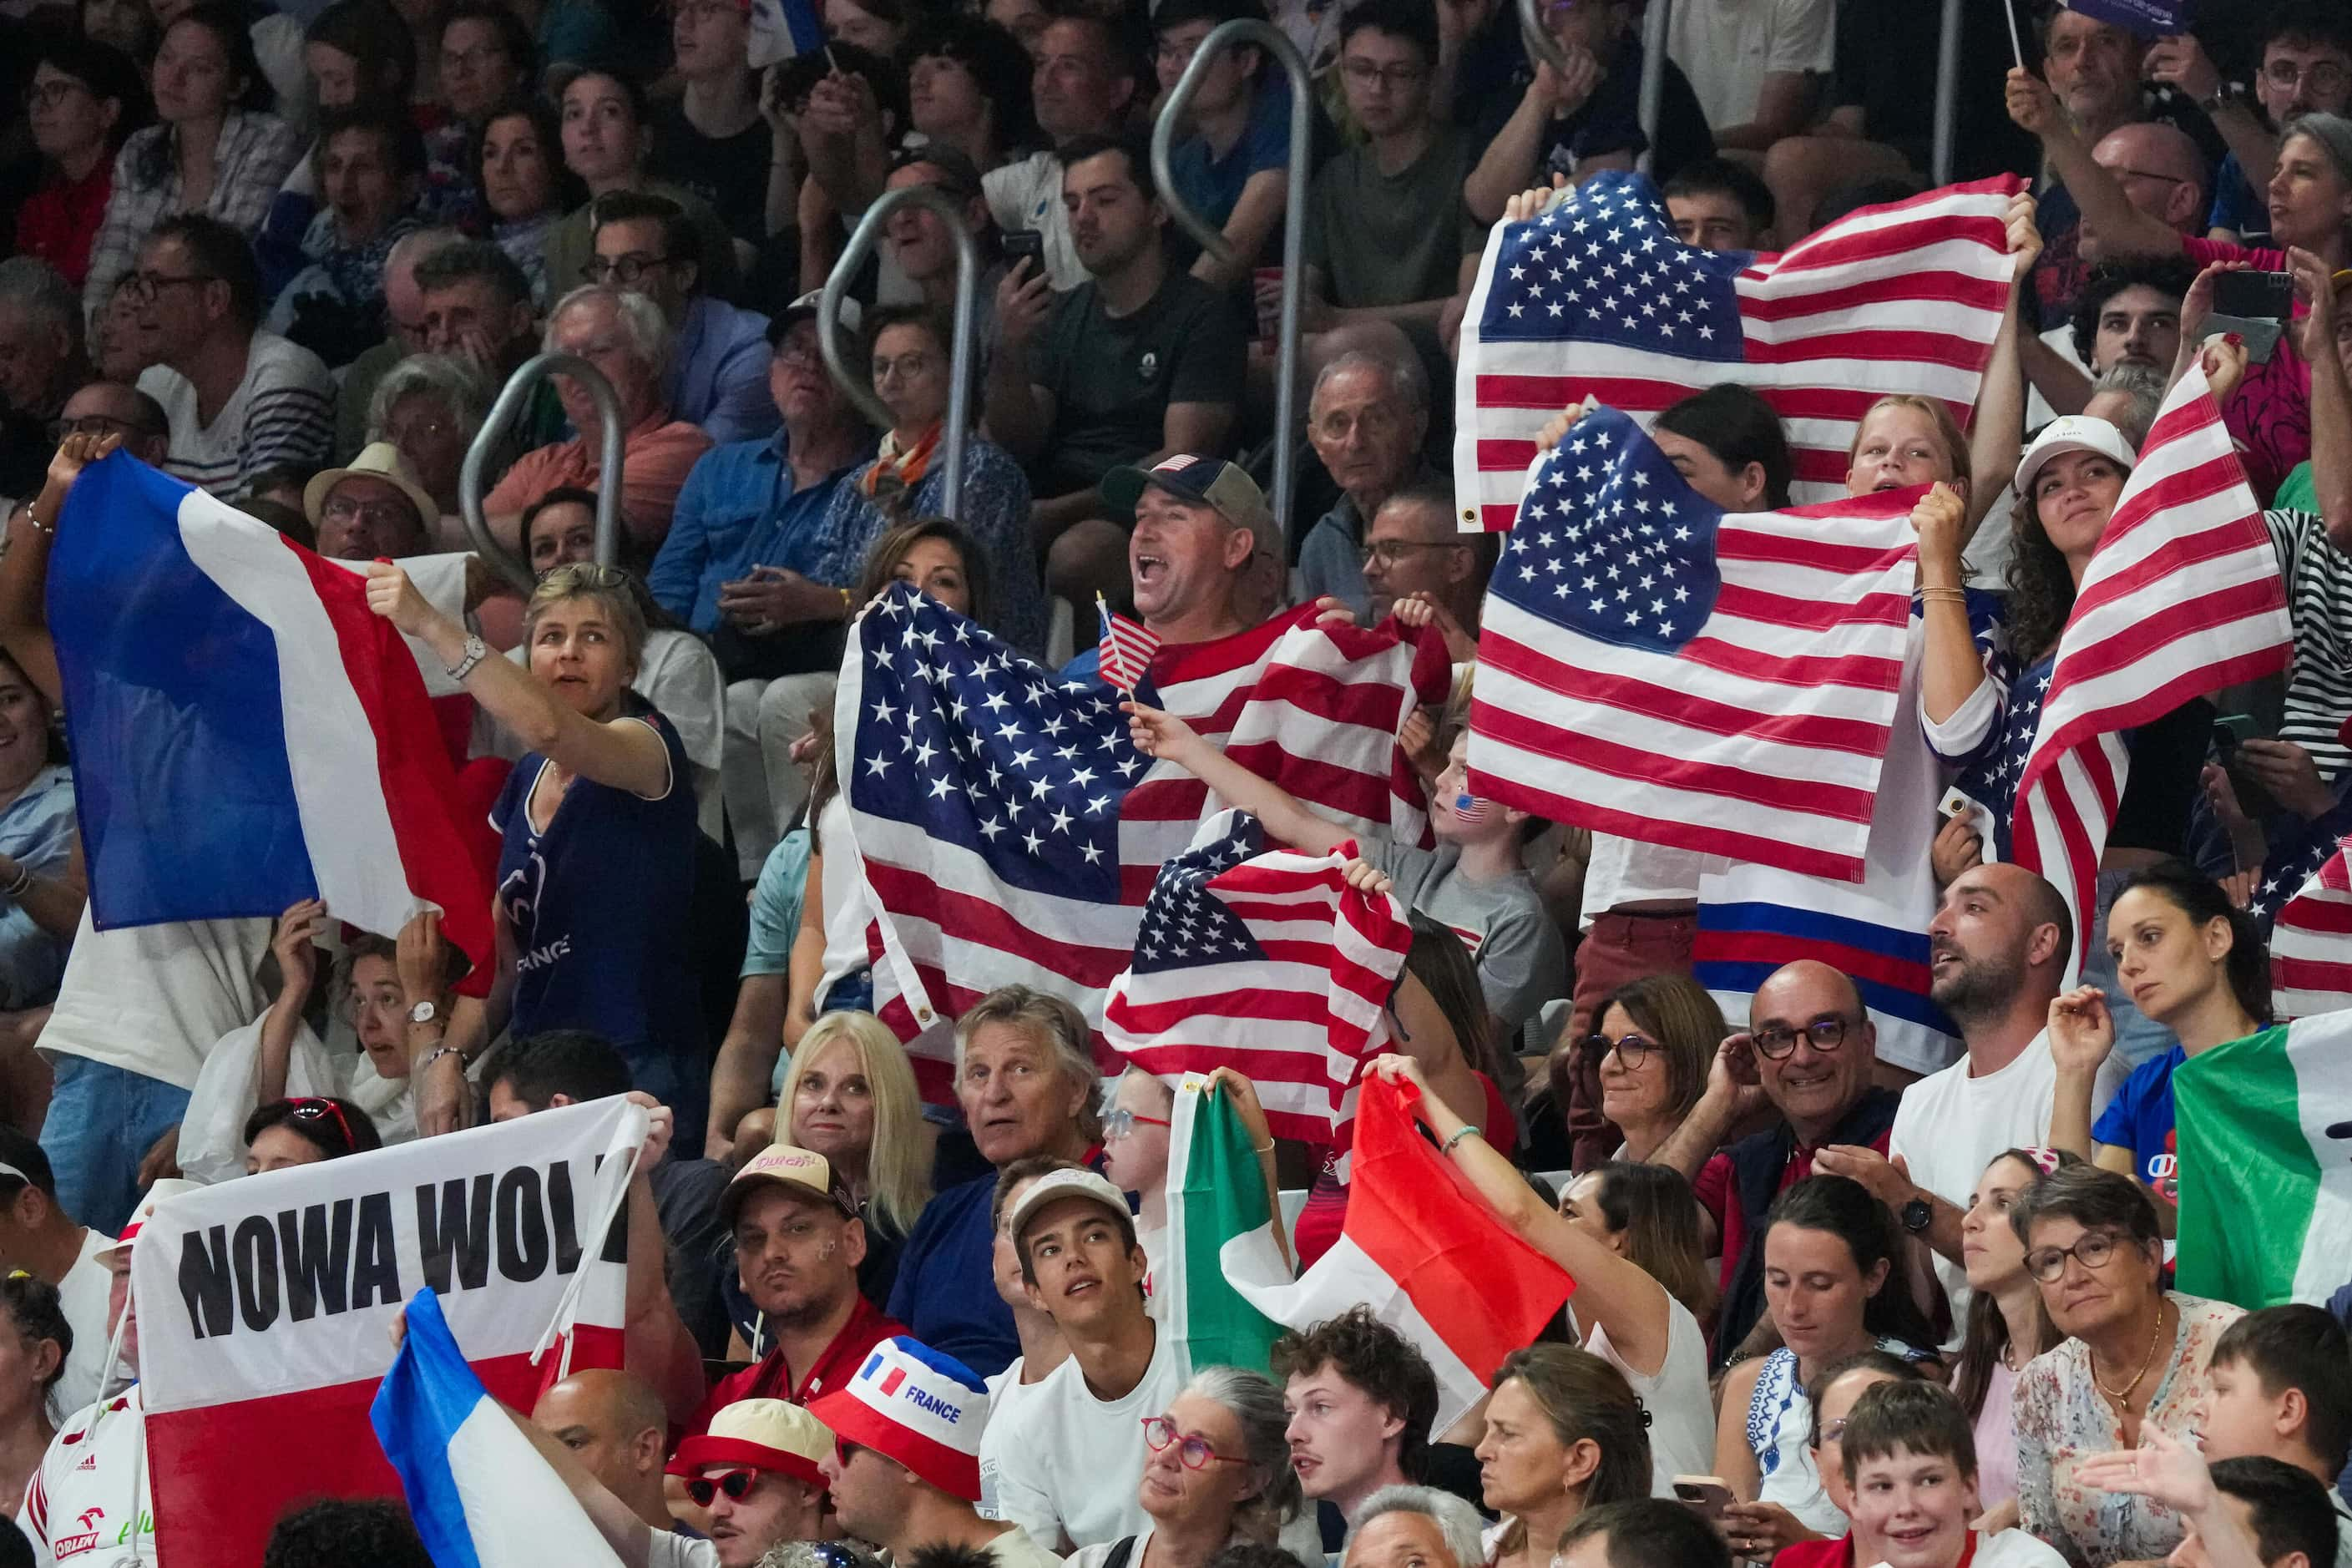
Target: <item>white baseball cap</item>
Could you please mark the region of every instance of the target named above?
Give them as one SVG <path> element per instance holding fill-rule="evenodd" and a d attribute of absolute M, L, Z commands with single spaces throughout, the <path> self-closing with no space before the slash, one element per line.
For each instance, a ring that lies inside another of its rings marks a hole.
<path fill-rule="evenodd" d="M 2138 458 L 2131 444 L 2117 427 L 2106 420 L 2081 415 L 2062 416 L 2045 426 L 2021 455 L 2012 484 L 2020 496 L 2028 496 L 2040 468 L 2057 456 L 2074 452 L 2092 452 L 2109 458 L 2127 471 L 2137 467 Z"/>

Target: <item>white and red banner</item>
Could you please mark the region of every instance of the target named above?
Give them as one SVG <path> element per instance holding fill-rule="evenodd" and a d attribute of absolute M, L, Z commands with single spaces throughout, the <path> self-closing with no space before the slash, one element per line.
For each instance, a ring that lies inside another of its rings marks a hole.
<path fill-rule="evenodd" d="M 614 1221 L 629 1152 L 645 1138 L 646 1113 L 618 1097 L 373 1152 L 232 1181 L 171 1199 L 140 1232 L 131 1271 L 158 1553 L 163 1568 L 250 1568 L 287 1506 L 315 1495 L 400 1496 L 370 1421 L 370 1405 L 394 1357 L 388 1325 L 419 1287 L 434 1289 L 478 1375 L 495 1396 L 526 1412 L 565 1362 L 562 1347 L 532 1356 L 560 1317 L 571 1324 L 571 1367 L 622 1364 L 626 1224 Z"/>

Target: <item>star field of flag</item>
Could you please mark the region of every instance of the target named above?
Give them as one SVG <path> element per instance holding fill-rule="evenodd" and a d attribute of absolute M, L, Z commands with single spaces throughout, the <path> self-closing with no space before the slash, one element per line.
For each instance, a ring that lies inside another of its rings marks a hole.
<path fill-rule="evenodd" d="M 1706 624 L 1721 586 L 1716 562 L 1716 527 L 1723 513 L 1689 489 L 1664 455 L 1622 412 L 1603 408 L 1579 421 L 1531 477 L 1520 515 L 1489 584 L 1491 593 L 1539 617 L 1599 640 L 1669 654 L 1675 652 Z"/>
<path fill-rule="evenodd" d="M 1063 682 L 985 631 L 908 587 L 894 588 L 869 613 L 893 621 L 898 635 L 867 636 L 856 744 L 856 775 L 845 783 L 856 811 L 909 824 L 982 856 L 995 877 L 1014 887 L 1113 903 L 1121 898 L 1118 838 L 1120 803 L 1150 765 L 1131 744 L 1126 716 L 1101 686 Z"/>
<path fill-rule="evenodd" d="M 2030 669 L 2010 688 L 1996 742 L 1961 773 L 1956 787 L 1989 810 L 1996 825 L 2000 852 L 2008 853 L 2008 838 L 2017 791 L 2041 722 L 2042 700 L 2051 685 L 2054 653 Z M 1996 668 L 1993 678 L 2000 679 L 2002 671 Z"/>
<path fill-rule="evenodd" d="M 1264 828 L 1255 818 L 1235 812 L 1231 833 L 1171 859 L 1162 867 L 1145 908 L 1131 969 L 1136 973 L 1154 973 L 1218 963 L 1263 961 L 1267 955 L 1233 909 L 1209 890 L 1208 884 L 1222 873 L 1260 853 L 1266 847 Z"/>
<path fill-rule="evenodd" d="M 1745 351 L 1735 279 L 1752 258 L 1748 252 L 1711 253 L 1680 243 L 1649 181 L 1637 174 L 1613 173 L 1574 188 L 1539 218 L 1512 230 L 1497 260 L 1480 329 L 1484 340 L 1604 344 L 1668 353 L 1689 359 L 1740 363 Z"/>
<path fill-rule="evenodd" d="M 2335 834 L 2322 834 L 2307 845 L 2265 866 L 2248 909 L 2266 938 L 2285 905 L 2304 891 L 2326 864 L 2345 847 Z"/>

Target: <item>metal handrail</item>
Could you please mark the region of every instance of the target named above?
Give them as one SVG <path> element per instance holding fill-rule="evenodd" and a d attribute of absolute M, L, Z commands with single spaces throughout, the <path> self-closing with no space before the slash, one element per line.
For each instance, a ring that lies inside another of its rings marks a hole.
<path fill-rule="evenodd" d="M 1307 189 L 1311 172 L 1313 85 L 1305 61 L 1286 33 L 1266 21 L 1242 17 L 1223 23 L 1205 37 L 1166 100 L 1154 127 L 1150 152 L 1153 174 L 1163 205 L 1211 256 L 1226 264 L 1236 259 L 1221 231 L 1190 208 L 1175 192 L 1171 159 L 1177 124 L 1213 57 L 1240 42 L 1253 44 L 1281 65 L 1289 79 L 1291 96 L 1281 303 L 1277 344 L 1275 462 L 1272 509 L 1277 528 L 1287 538 L 1296 463 L 1295 403 Z"/>
<path fill-rule="evenodd" d="M 1931 184 L 1938 188 L 1951 184 L 1955 158 L 1958 61 L 1963 0 L 1943 0 L 1940 23 L 1931 153 Z M 2005 6 L 2011 0 L 1999 0 Z"/>
<path fill-rule="evenodd" d="M 537 384 L 550 374 L 562 374 L 583 383 L 595 404 L 603 431 L 597 487 L 595 555 L 599 564 L 614 565 L 619 554 L 621 486 L 625 433 L 617 393 L 593 363 L 575 354 L 550 352 L 538 354 L 520 367 L 500 390 L 466 454 L 459 479 L 460 512 L 476 551 L 526 595 L 536 583 L 526 561 L 507 549 L 493 534 L 483 509 L 484 470 Z"/>
<path fill-rule="evenodd" d="M 1647 144 L 1636 165 L 1643 174 L 1653 170 L 1662 113 L 1664 76 L 1667 54 L 1667 35 L 1671 8 L 1670 0 L 1650 0 L 1643 22 L 1643 58 L 1638 101 L 1638 120 Z M 1544 0 L 1518 0 L 1518 13 L 1523 42 L 1531 58 L 1564 76 L 1568 68 L 1566 53 L 1544 25 L 1542 14 Z"/>
<path fill-rule="evenodd" d="M 867 208 L 828 277 L 820 297 L 816 323 L 822 358 L 835 383 L 879 429 L 889 430 L 895 417 L 872 389 L 870 374 L 854 374 L 845 361 L 840 337 L 840 310 L 851 282 L 878 237 L 888 216 L 902 206 L 924 206 L 947 226 L 956 247 L 956 279 L 950 345 L 950 392 L 942 442 L 945 496 L 940 513 L 954 521 L 961 508 L 974 349 L 976 298 L 980 267 L 977 245 L 955 203 L 940 188 L 917 184 L 887 193 Z"/>

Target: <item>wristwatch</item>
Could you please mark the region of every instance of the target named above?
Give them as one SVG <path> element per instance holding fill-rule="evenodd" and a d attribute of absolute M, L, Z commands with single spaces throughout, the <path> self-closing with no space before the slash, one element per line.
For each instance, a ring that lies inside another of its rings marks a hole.
<path fill-rule="evenodd" d="M 1916 1197 L 1903 1206 L 1899 1216 L 1906 1232 L 1917 1236 L 1927 1231 L 1932 1223 L 1934 1211 L 1931 1204 L 1924 1197 Z"/>
<path fill-rule="evenodd" d="M 478 665 L 489 656 L 489 647 L 478 634 L 468 633 L 463 646 L 463 657 L 457 664 L 447 668 L 447 672 L 452 679 L 461 681 Z"/>
<path fill-rule="evenodd" d="M 409 1022 L 417 1025 L 436 1022 L 440 1015 L 437 1004 L 430 1000 L 420 1000 L 413 1005 L 409 1013 Z"/>

